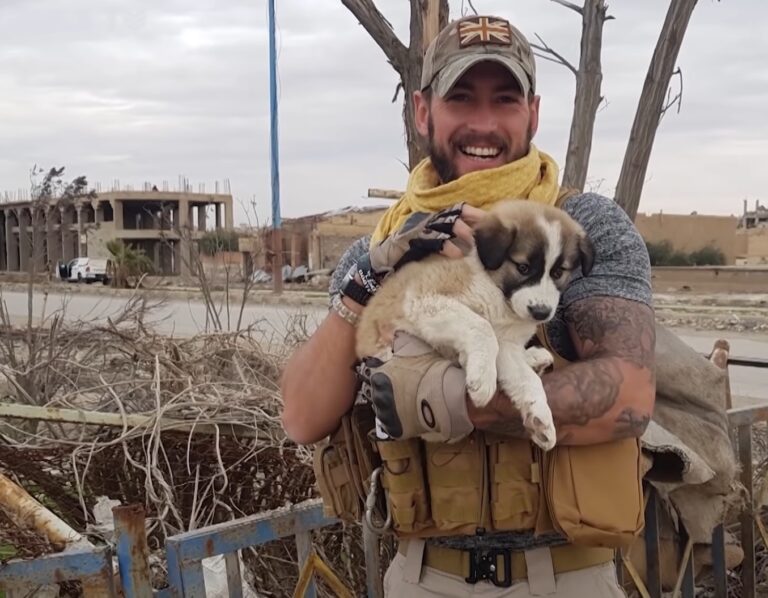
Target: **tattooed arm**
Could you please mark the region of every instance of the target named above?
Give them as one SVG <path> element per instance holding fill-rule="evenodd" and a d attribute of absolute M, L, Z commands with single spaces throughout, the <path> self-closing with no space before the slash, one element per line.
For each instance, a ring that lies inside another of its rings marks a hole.
<path fill-rule="evenodd" d="M 655 329 L 653 309 L 641 303 L 616 297 L 597 296 L 576 301 L 567 308 L 565 315 L 569 330 L 579 361 L 543 376 L 543 382 L 558 432 L 558 444 L 594 444 L 624 437 L 639 437 L 644 431 L 651 417 L 655 395 L 655 376 L 654 361 Z M 498 394 L 485 409 L 477 409 L 468 401 L 469 416 L 477 428 L 507 435 L 520 436 L 524 433 L 520 417 L 506 397 Z"/>

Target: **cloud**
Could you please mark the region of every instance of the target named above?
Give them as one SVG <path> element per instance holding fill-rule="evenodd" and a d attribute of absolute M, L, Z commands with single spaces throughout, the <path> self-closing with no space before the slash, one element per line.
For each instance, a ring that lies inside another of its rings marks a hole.
<path fill-rule="evenodd" d="M 215 3 L 210 0 L 106 0 L 96 3 L 89 0 L 4 0 L 0 32 L 0 112 L 0 190 L 27 186 L 31 164 L 66 165 L 71 175 L 84 173 L 93 181 L 139 184 L 146 180 L 175 182 L 179 173 L 212 187 L 214 181 L 228 178 L 237 197 L 246 202 L 256 199 L 262 221 L 268 218 L 270 202 L 267 16 L 265 4 L 242 0 Z M 292 216 L 352 204 L 367 204 L 367 187 L 404 188 L 406 177 L 401 102 L 391 103 L 398 78 L 380 50 L 340 2 L 278 2 L 281 194 L 283 215 Z M 758 28 L 744 28 L 745 21 L 764 22 L 768 16 L 768 5 L 760 0 L 698 3 L 678 61 L 685 75 L 682 113 L 666 115 L 659 129 L 641 205 L 643 211 L 731 213 L 740 210 L 742 197 L 757 198 L 765 186 L 761 165 L 768 157 L 767 136 L 768 69 L 764 63 L 768 41 Z M 606 23 L 603 52 L 603 93 L 607 100 L 598 117 L 589 179 L 609 193 L 614 187 L 645 74 L 669 1 L 617 2 L 609 10 L 617 19 Z M 580 19 L 576 14 L 554 3 L 536 0 L 475 0 L 479 9 L 511 18 L 531 39 L 536 32 L 574 62 L 578 60 Z M 563 164 L 573 106 L 574 79 L 565 68 L 539 60 L 538 75 L 543 117 L 536 142 Z M 401 39 L 407 39 L 408 4 L 377 2 Z M 463 3 L 451 1 L 454 16 Z"/>

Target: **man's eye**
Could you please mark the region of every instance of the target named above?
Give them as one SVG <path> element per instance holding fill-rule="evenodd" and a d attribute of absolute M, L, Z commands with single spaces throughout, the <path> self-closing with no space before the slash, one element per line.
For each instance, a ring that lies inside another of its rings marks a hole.
<path fill-rule="evenodd" d="M 469 94 L 457 93 L 450 96 L 449 97 L 449 101 L 461 102 L 465 102 L 469 100 Z"/>
<path fill-rule="evenodd" d="M 509 95 L 503 95 L 497 97 L 497 101 L 498 103 L 507 104 L 515 103 L 517 100 L 517 96 Z"/>
<path fill-rule="evenodd" d="M 521 263 L 517 264 L 517 269 L 519 273 L 523 275 L 527 275 L 529 273 L 530 269 L 529 265 L 527 264 L 526 264 Z"/>

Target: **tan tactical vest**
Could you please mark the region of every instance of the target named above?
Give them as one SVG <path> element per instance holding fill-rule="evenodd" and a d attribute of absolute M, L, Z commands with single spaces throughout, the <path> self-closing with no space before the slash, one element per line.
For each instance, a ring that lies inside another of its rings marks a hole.
<path fill-rule="evenodd" d="M 575 544 L 597 547 L 627 547 L 642 530 L 644 519 L 640 444 L 638 439 L 626 439 L 588 446 L 557 446 L 545 454 L 528 440 L 494 436 L 477 431 L 455 444 L 429 443 L 417 438 L 399 441 L 379 441 L 374 436 L 374 415 L 370 406 L 357 404 L 343 419 L 340 429 L 315 450 L 315 472 L 327 515 L 350 521 L 361 521 L 373 471 L 379 466 L 387 504 L 379 504 L 381 511 L 391 513 L 393 532 L 401 538 L 476 534 L 479 528 L 488 533 L 503 531 L 559 532 Z M 555 356 L 555 368 L 568 363 L 553 351 L 544 333 L 540 330 L 539 341 Z"/>

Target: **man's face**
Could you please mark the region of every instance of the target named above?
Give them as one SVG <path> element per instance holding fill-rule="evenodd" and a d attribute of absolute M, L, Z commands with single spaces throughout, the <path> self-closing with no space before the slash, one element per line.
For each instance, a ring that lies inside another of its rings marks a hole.
<path fill-rule="evenodd" d="M 486 61 L 475 65 L 460 78 L 445 97 L 438 97 L 434 92 L 429 100 L 420 91 L 414 94 L 417 129 L 421 135 L 428 138 L 430 157 L 443 184 L 470 172 L 501 166 L 514 161 L 526 155 L 538 125 L 539 96 L 524 97 L 516 80 L 506 68 L 497 63 Z"/>

